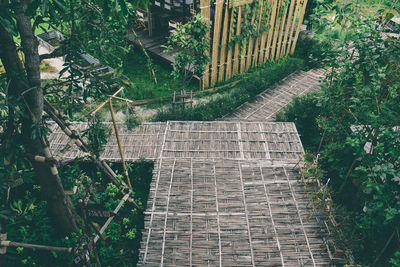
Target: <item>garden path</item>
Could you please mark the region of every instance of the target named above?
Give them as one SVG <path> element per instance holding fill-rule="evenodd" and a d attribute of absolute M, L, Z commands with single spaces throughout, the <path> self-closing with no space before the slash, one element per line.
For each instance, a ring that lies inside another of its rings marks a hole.
<path fill-rule="evenodd" d="M 272 90 L 268 90 L 258 95 L 254 101 L 245 103 L 238 108 L 235 112 L 222 118 L 222 120 L 245 121 L 274 121 L 277 112 L 290 103 L 294 97 L 303 95 L 308 92 L 319 90 L 319 81 L 323 76 L 324 71 L 321 69 L 313 69 L 306 72 L 302 71 L 298 71 L 288 76 L 274 85 Z"/>
<path fill-rule="evenodd" d="M 325 247 L 325 240 L 328 234 L 324 226 L 327 214 L 321 211 L 314 213 L 303 185 L 298 182 L 300 172 L 296 166 L 304 151 L 294 123 L 266 122 L 266 118 L 271 119 L 277 110 L 266 110 L 273 103 L 279 108 L 290 102 L 291 97 L 317 88 L 318 72 L 296 72 L 277 86 L 286 92 L 294 90 L 287 94 L 261 94 L 256 109 L 247 104 L 235 113 L 238 121 L 186 122 L 146 123 L 130 131 L 121 126 L 120 133 L 126 160 L 131 161 L 144 157 L 156 161 L 145 215 L 145 223 L 139 255 L 139 266 L 327 266 L 331 262 Z M 66 160 L 84 155 L 76 149 L 64 149 L 69 140 L 55 124 L 49 139 L 53 153 L 63 152 Z M 104 148 L 103 158 L 110 161 L 119 161 L 119 151 L 113 135 Z M 88 126 L 83 123 L 73 123 L 76 128 L 84 129 Z M 263 122 L 248 122 L 254 118 Z M 293 86 L 287 86 L 294 81 L 299 81 Z M 283 96 L 282 101 L 277 101 L 279 95 Z"/>

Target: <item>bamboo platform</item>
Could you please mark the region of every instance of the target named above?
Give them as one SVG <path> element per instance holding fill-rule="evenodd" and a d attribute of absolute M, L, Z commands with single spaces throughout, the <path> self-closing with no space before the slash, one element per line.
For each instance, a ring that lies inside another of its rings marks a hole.
<path fill-rule="evenodd" d="M 303 153 L 303 148 L 293 123 L 251 122 L 184 122 L 146 123 L 129 132 L 121 126 L 120 135 L 127 161 L 133 161 L 143 156 L 155 160 L 155 167 L 148 201 L 138 266 L 329 266 L 329 256 L 324 245 L 324 238 L 327 234 L 323 224 L 327 214 L 316 213 L 310 220 L 313 209 L 304 193 L 304 187 L 298 183 L 298 169 L 293 169 Z M 61 131 L 53 126 L 53 133 L 49 138 L 53 153 L 60 152 L 66 144 L 62 138 Z M 102 157 L 106 160 L 115 161 L 118 157 L 118 148 L 112 137 L 105 147 Z M 80 155 L 71 150 L 64 155 L 72 158 Z M 76 122 L 77 127 L 84 129 L 87 125 Z"/>
<path fill-rule="evenodd" d="M 316 91 L 320 89 L 319 82 L 323 77 L 323 71 L 318 69 L 314 69 L 307 72 L 302 71 L 298 71 L 290 75 L 276 84 L 271 88 L 257 96 L 257 97 L 254 101 L 245 103 L 238 108 L 237 111 L 222 118 L 222 120 L 247 121 L 274 121 L 277 112 L 290 103 L 294 97 L 303 95 L 308 92 Z"/>
<path fill-rule="evenodd" d="M 139 254 L 139 266 L 330 266 L 331 260 L 326 248 L 328 234 L 324 224 L 328 215 L 321 211 L 314 212 L 303 185 L 299 183 L 299 174 L 296 166 L 304 151 L 294 123 L 265 122 L 265 118 L 271 119 L 277 111 L 291 101 L 292 97 L 317 88 L 321 72 L 296 72 L 276 86 L 280 90 L 262 94 L 256 99 L 257 107 L 252 109 L 250 103 L 245 104 L 230 118 L 238 121 L 188 122 L 171 121 L 164 123 L 146 123 L 130 131 L 120 125 L 119 130 L 126 161 L 134 161 L 142 157 L 156 161 L 145 213 L 145 222 Z M 49 138 L 51 151 L 56 155 L 63 155 L 63 160 L 85 156 L 73 147 L 68 146 L 69 139 L 55 124 L 50 127 L 53 132 Z M 120 157 L 116 142 L 112 136 L 105 146 L 101 157 L 108 161 L 118 161 Z M 73 123 L 74 128 L 87 129 L 86 123 Z M 260 118 L 263 122 L 245 121 Z M 111 123 L 105 123 L 111 129 Z"/>
<path fill-rule="evenodd" d="M 157 123 L 145 123 L 129 132 L 123 125 L 119 128 L 121 140 L 125 155 L 126 161 L 134 161 L 140 158 L 146 158 L 152 160 L 159 159 L 162 151 L 163 158 L 243 159 L 255 159 L 273 161 L 297 162 L 303 153 L 301 142 L 293 123 L 225 122 L 217 121 L 213 122 L 179 122 Z M 70 160 L 85 156 L 85 154 L 75 147 L 67 147 L 69 139 L 57 125 L 53 124 L 50 129 L 52 133 L 49 137 L 50 149 L 54 155 L 63 155 L 63 160 Z M 110 137 L 101 154 L 102 158 L 108 161 L 120 161 L 118 146 L 115 139 Z M 85 123 L 73 123 L 73 127 L 84 130 L 89 126 Z M 110 129 L 114 126 L 110 123 L 105 123 Z"/>
<path fill-rule="evenodd" d="M 320 214 L 309 220 L 312 209 L 303 193 L 304 188 L 296 182 L 298 173 L 291 164 L 272 165 L 250 160 L 233 160 L 161 158 L 155 170 L 146 215 L 140 254 L 139 266 L 329 266 L 329 257 L 323 245 L 323 238 L 326 233 L 322 221 L 328 215 Z"/>

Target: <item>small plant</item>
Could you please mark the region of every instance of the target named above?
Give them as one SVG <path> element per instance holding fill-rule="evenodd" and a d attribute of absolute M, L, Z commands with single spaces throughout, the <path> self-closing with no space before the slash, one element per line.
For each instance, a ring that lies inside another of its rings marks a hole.
<path fill-rule="evenodd" d="M 125 124 L 128 130 L 132 130 L 133 129 L 141 124 L 141 118 L 139 118 L 131 114 L 127 114 L 125 117 Z"/>
<path fill-rule="evenodd" d="M 89 122 L 89 127 L 88 129 L 84 131 L 83 136 L 88 138 L 87 139 L 89 140 L 90 148 L 91 152 L 95 154 L 98 157 L 103 150 L 103 146 L 107 143 L 108 138 L 110 135 L 110 130 L 107 126 L 100 122 L 96 119 L 93 119 L 93 120 Z"/>
<path fill-rule="evenodd" d="M 207 25 L 199 14 L 198 14 L 189 22 L 185 24 L 178 24 L 176 31 L 170 35 L 167 46 L 165 46 L 165 52 L 171 52 L 176 46 L 182 49 L 175 54 L 175 59 L 173 66 L 172 76 L 176 79 L 182 79 L 184 84 L 188 83 L 194 75 L 202 76 L 204 70 L 204 66 L 209 62 L 210 58 L 205 54 L 210 48 L 209 41 L 206 36 L 209 30 Z"/>

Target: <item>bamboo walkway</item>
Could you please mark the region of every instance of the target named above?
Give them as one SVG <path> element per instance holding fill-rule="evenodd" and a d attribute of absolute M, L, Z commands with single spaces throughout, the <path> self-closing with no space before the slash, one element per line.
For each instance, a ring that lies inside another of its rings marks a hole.
<path fill-rule="evenodd" d="M 319 81 L 323 76 L 323 70 L 318 69 L 314 69 L 307 72 L 302 71 L 298 71 L 290 75 L 273 86 L 273 88 L 261 93 L 254 101 L 245 103 L 238 108 L 235 112 L 224 117 L 222 120 L 243 121 L 274 121 L 277 112 L 290 103 L 294 97 L 303 95 L 305 93 L 319 90 Z"/>
<path fill-rule="evenodd" d="M 264 112 L 267 114 L 266 105 L 277 100 L 266 100 L 266 103 L 258 103 L 259 109 L 247 109 L 246 103 L 242 108 L 248 113 L 239 111 L 235 114 L 241 121 L 187 122 L 170 121 L 165 123 L 146 123 L 128 132 L 122 125 L 119 130 L 126 160 L 131 161 L 144 157 L 155 161 L 145 219 L 145 223 L 139 255 L 139 266 L 329 266 L 330 259 L 325 247 L 327 232 L 323 222 L 328 215 L 323 212 L 318 212 L 311 216 L 313 209 L 303 187 L 298 181 L 298 170 L 296 166 L 304 151 L 294 123 L 265 122 L 266 114 L 261 122 L 244 121 Z M 291 89 L 297 91 L 288 94 L 282 93 L 285 98 L 281 101 L 287 103 L 290 97 L 312 90 L 317 87 L 318 72 L 297 72 L 278 85 L 283 91 Z M 86 156 L 73 147 L 69 147 L 62 131 L 54 125 L 49 139 L 51 151 L 55 154 L 63 154 L 64 159 Z M 111 137 L 105 147 L 101 157 L 109 161 L 119 160 L 119 151 L 115 140 Z M 83 123 L 73 123 L 76 128 L 84 129 L 88 126 Z M 287 84 L 297 82 L 296 86 L 291 87 Z M 271 97 L 278 97 L 275 93 L 271 92 Z M 263 95 L 258 99 L 263 99 L 268 95 Z M 276 107 L 281 108 L 284 104 L 282 103 Z M 268 113 L 273 115 L 276 110 Z"/>

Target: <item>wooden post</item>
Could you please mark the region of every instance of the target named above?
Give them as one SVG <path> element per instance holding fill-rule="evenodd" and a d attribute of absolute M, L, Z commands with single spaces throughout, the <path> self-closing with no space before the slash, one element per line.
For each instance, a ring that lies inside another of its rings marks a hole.
<path fill-rule="evenodd" d="M 111 98 L 108 99 L 102 103 L 90 114 L 92 117 L 102 108 L 107 104 L 109 103 L 109 99 Z M 111 97 L 113 97 L 119 94 L 124 88 L 122 87 L 114 93 Z"/>
<path fill-rule="evenodd" d="M 127 170 L 122 147 L 120 140 L 118 129 L 116 122 L 115 116 L 112 104 L 112 98 L 109 98 L 109 106 L 112 118 L 114 128 L 118 145 L 121 158 L 123 166 L 125 178 L 126 178 L 128 186 L 131 192 L 132 190 L 133 192 L 132 187 L 130 181 L 128 172 Z"/>
<path fill-rule="evenodd" d="M 172 103 L 173 110 L 175 111 L 176 109 L 176 91 L 174 91 Z"/>

